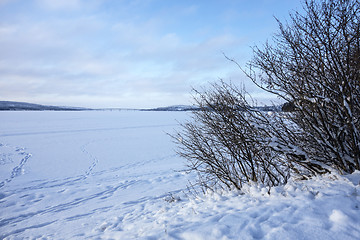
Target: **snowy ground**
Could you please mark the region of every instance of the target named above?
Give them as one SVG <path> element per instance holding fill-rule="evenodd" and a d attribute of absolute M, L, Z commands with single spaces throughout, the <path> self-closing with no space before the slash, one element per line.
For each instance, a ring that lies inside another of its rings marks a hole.
<path fill-rule="evenodd" d="M 255 186 L 250 186 L 244 190 L 246 195 L 235 192 L 211 193 L 195 198 L 186 196 L 183 192 L 191 176 L 178 171 L 184 168 L 184 161 L 174 154 L 174 146 L 166 133 L 172 132 L 178 126 L 176 120 L 182 121 L 187 117 L 187 113 L 181 112 L 90 111 L 88 112 L 0 112 L 0 239 L 267 239 L 360 239 L 360 171 L 345 177 L 333 174 L 307 181 L 292 181 L 285 186 L 274 188 L 270 196 L 262 189 Z"/>

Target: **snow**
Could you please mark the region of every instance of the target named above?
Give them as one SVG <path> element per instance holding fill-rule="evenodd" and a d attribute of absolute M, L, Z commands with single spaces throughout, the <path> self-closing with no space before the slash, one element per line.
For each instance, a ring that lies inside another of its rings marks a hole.
<path fill-rule="evenodd" d="M 193 196 L 186 191 L 187 183 L 196 176 L 182 172 L 186 162 L 174 153 L 175 147 L 171 139 L 167 134 L 178 128 L 178 123 L 188 118 L 188 112 L 94 111 L 82 112 L 0 112 L 0 239 L 269 239 L 360 239 L 360 171 L 347 176 L 341 176 L 334 173 L 304 181 L 291 179 L 287 185 L 272 188 L 269 195 L 268 190 L 251 183 L 241 191 L 208 192 L 204 195 Z"/>

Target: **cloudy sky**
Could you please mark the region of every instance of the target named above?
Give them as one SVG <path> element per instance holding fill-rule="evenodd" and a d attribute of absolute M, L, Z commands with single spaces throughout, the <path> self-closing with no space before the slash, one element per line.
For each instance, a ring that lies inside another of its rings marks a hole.
<path fill-rule="evenodd" d="M 278 28 L 273 16 L 285 20 L 291 9 L 301 9 L 300 0 L 178 0 L 0 0 L 0 100 L 21 101 L 52 105 L 64 105 L 90 107 L 113 107 L 144 108 L 191 103 L 191 87 L 200 88 L 220 78 L 235 83 L 244 83 L 247 89 L 262 103 L 267 103 L 269 96 L 257 91 L 241 73 L 234 64 L 224 58 L 223 53 L 236 60 L 242 65 L 252 58 L 251 46 L 262 45 Z"/>

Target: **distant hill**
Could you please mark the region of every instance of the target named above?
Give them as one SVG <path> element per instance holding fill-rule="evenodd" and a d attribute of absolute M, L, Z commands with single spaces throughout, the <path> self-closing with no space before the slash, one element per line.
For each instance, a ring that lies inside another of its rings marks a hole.
<path fill-rule="evenodd" d="M 202 109 L 198 106 L 190 105 L 175 105 L 171 106 L 154 108 L 150 109 L 134 109 L 114 108 L 94 109 L 77 107 L 57 106 L 53 106 L 36 104 L 23 102 L 5 101 L 0 101 L 0 111 L 76 111 L 93 110 L 114 111 L 112 110 L 122 111 L 126 110 L 139 111 L 197 111 Z M 253 110 L 262 111 L 281 111 L 281 106 L 263 106 L 259 107 L 252 107 Z"/>
<path fill-rule="evenodd" d="M 201 110 L 201 108 L 197 106 L 183 105 L 175 105 L 173 106 L 161 107 L 150 109 L 145 109 L 142 111 L 196 111 Z M 255 107 L 249 107 L 252 109 L 256 111 L 269 111 L 274 112 L 281 111 L 281 106 L 259 106 Z M 208 108 L 209 110 L 212 108 Z"/>
<path fill-rule="evenodd" d="M 91 109 L 75 107 L 68 107 L 52 106 L 36 104 L 23 102 L 5 101 L 0 101 L 0 111 L 46 111 L 44 110 L 51 111 L 76 111 L 87 110 L 91 110 Z"/>
<path fill-rule="evenodd" d="M 144 111 L 189 111 L 200 110 L 200 108 L 196 106 L 184 105 L 175 105 L 173 106 L 161 107 L 149 109 L 144 109 Z"/>
<path fill-rule="evenodd" d="M 278 105 L 276 106 L 262 106 L 252 107 L 252 109 L 259 111 L 266 111 L 273 112 L 277 112 L 281 111 L 281 109 L 282 105 Z"/>

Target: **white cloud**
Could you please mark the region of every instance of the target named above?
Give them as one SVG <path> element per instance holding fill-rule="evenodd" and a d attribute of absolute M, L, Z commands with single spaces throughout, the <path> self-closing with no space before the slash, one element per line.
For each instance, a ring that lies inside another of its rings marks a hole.
<path fill-rule="evenodd" d="M 3 5 L 8 4 L 10 2 L 15 1 L 13 0 L 0 0 L 0 6 Z"/>
<path fill-rule="evenodd" d="M 77 9 L 81 7 L 81 0 L 36 0 L 37 3 L 40 7 L 45 8 L 51 10 L 72 10 Z"/>
<path fill-rule="evenodd" d="M 0 29 L 8 34 L 0 36 L 0 50 L 3 54 L 0 58 L 0 82 L 9 81 L 0 93 L 4 97 L 11 97 L 5 93 L 11 88 L 12 95 L 30 97 L 31 99 L 44 100 L 50 95 L 54 95 L 51 102 L 63 96 L 65 101 L 74 100 L 82 106 L 101 106 L 100 98 L 109 99 L 116 99 L 121 106 L 138 107 L 154 107 L 158 105 L 175 104 L 181 104 L 185 99 L 192 86 L 217 79 L 221 73 L 225 61 L 220 50 L 238 42 L 236 38 L 230 35 L 216 36 L 206 41 L 189 43 L 184 41 L 175 33 L 159 33 L 157 22 L 151 20 L 142 24 L 120 23 L 112 28 L 95 18 L 76 18 L 76 19 L 8 26 Z M 100 33 L 106 35 L 98 37 Z"/>
<path fill-rule="evenodd" d="M 155 107 L 159 105 L 180 104 L 189 101 L 188 96 L 192 86 L 196 87 L 221 78 L 239 78 L 236 74 L 237 68 L 222 56 L 222 51 L 231 57 L 236 56 L 249 59 L 243 51 L 244 41 L 240 36 L 224 31 L 214 31 L 209 24 L 195 31 L 201 31 L 207 27 L 206 34 L 200 34 L 202 38 L 197 38 L 192 34 L 187 34 L 187 25 L 181 31 L 165 24 L 168 19 L 154 13 L 142 18 L 141 11 L 136 11 L 137 15 L 126 14 L 120 3 L 115 0 L 121 14 L 107 14 L 114 9 L 100 9 L 100 0 L 85 1 L 35 0 L 37 5 L 34 17 L 26 12 L 25 17 L 18 17 L 0 24 L 0 96 L 6 99 L 26 101 L 25 97 L 40 103 L 47 103 L 101 107 L 107 106 L 138 107 Z M 190 6 L 181 13 L 189 16 L 202 11 L 199 7 Z M 64 18 L 63 10 L 85 9 L 84 11 L 66 13 Z M 139 1 L 136 6 L 141 8 L 142 3 L 151 7 L 151 2 Z M 125 9 L 131 13 L 133 5 L 122 2 L 126 5 Z M 61 10 L 55 14 L 49 14 L 48 10 Z"/>

